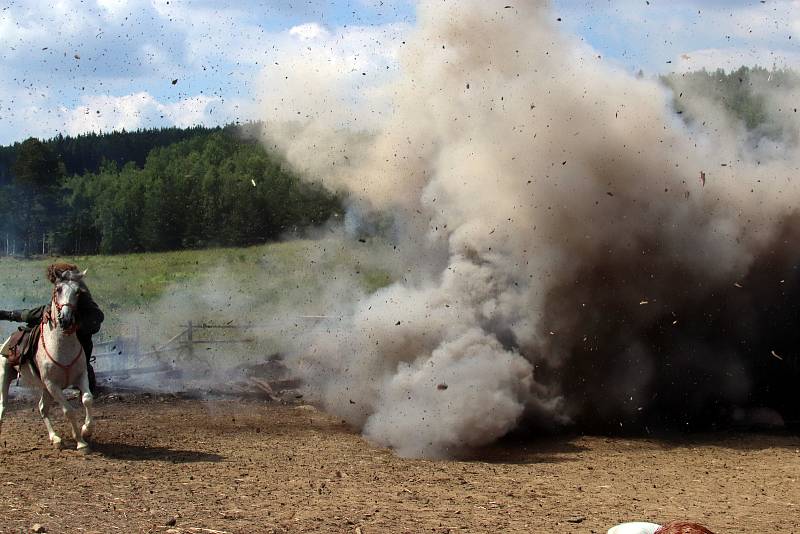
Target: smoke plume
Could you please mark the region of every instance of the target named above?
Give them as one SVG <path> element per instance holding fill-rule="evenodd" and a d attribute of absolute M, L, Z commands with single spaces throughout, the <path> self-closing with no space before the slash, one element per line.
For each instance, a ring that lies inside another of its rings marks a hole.
<path fill-rule="evenodd" d="M 347 189 L 356 209 L 390 214 L 396 224 L 396 262 L 404 268 L 398 282 L 373 294 L 339 301 L 334 314 L 345 319 L 303 332 L 291 342 L 290 362 L 325 407 L 360 428 L 369 439 L 409 456 L 452 456 L 496 440 L 513 429 L 574 423 L 599 428 L 709 421 L 751 401 L 762 377 L 788 372 L 797 310 L 792 298 L 798 294 L 798 187 L 797 114 L 781 113 L 782 138 L 759 141 L 725 110 L 701 99 L 683 103 L 699 118 L 688 125 L 672 110 L 672 93 L 656 80 L 639 79 L 608 63 L 590 48 L 558 30 L 558 21 L 547 3 L 533 1 L 440 0 L 419 2 L 416 25 L 397 46 L 399 71 L 350 103 L 342 103 L 342 84 L 308 84 L 299 76 L 269 79 L 268 109 L 302 104 L 303 123 L 269 126 L 266 143 L 281 150 L 291 164 L 334 189 Z M 789 95 L 774 92 L 768 100 L 787 107 Z"/>

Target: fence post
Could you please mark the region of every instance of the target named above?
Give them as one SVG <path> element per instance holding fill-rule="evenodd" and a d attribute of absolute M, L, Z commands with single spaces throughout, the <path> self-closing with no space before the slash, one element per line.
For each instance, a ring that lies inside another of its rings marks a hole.
<path fill-rule="evenodd" d="M 187 330 L 188 352 L 189 356 L 193 358 L 194 354 L 193 346 L 194 348 L 193 339 L 193 324 L 191 320 L 187 323 Z"/>

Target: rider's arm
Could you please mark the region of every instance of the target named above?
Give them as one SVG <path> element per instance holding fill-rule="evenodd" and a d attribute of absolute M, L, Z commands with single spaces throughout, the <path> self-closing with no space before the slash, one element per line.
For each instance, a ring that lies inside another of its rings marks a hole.
<path fill-rule="evenodd" d="M 43 313 L 47 305 L 44 305 L 36 308 L 23 310 L 5 311 L 0 311 L 0 320 L 3 320 L 27 323 L 30 327 L 40 323 L 42 318 Z"/>

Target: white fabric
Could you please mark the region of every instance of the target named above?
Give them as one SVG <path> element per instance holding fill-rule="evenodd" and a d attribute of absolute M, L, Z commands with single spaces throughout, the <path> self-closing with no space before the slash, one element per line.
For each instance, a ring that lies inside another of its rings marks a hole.
<path fill-rule="evenodd" d="M 661 525 L 645 522 L 630 522 L 615 526 L 608 530 L 606 534 L 654 534 Z"/>
<path fill-rule="evenodd" d="M 11 339 L 10 337 L 5 341 L 0 349 L 0 355 L 8 357 L 10 354 L 10 343 Z"/>

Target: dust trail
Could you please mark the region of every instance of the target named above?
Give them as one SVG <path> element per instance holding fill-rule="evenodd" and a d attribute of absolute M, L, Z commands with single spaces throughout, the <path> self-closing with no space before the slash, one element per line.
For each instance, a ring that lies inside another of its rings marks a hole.
<path fill-rule="evenodd" d="M 788 246 L 797 235 L 797 116 L 784 117 L 783 129 L 796 134 L 758 146 L 742 126 L 717 107 L 702 108 L 705 123 L 687 127 L 671 109 L 671 94 L 656 81 L 636 78 L 603 61 L 593 50 L 558 31 L 556 17 L 546 2 L 420 1 L 416 25 L 399 48 L 400 73 L 377 90 L 379 103 L 361 102 L 332 114 L 325 85 L 305 85 L 301 76 L 270 82 L 268 97 L 305 94 L 305 121 L 285 130 L 273 125 L 266 143 L 282 150 L 290 162 L 334 188 L 346 187 L 360 209 L 391 213 L 397 223 L 398 260 L 406 269 L 400 281 L 370 296 L 340 303 L 334 314 L 351 318 L 298 335 L 290 351 L 293 363 L 326 408 L 360 427 L 369 438 L 409 456 L 451 456 L 495 440 L 521 424 L 561 424 L 571 421 L 604 426 L 699 418 L 747 401 L 756 379 L 749 357 L 772 364 L 764 350 L 768 343 L 785 343 L 789 326 L 776 310 L 769 341 L 757 300 L 797 294 L 797 248 Z M 356 129 L 389 94 L 389 105 L 369 133 L 344 133 L 348 124 Z M 270 110 L 287 101 L 282 97 L 266 106 Z"/>
<path fill-rule="evenodd" d="M 136 307 L 109 306 L 108 318 L 113 320 L 94 341 L 107 340 L 105 344 L 96 347 L 96 353 L 107 353 L 97 358 L 96 368 L 101 384 L 114 389 L 130 388 L 154 392 L 186 392 L 200 396 L 237 393 L 247 392 L 248 377 L 252 375 L 268 380 L 288 379 L 279 363 L 268 365 L 284 348 L 284 341 L 319 323 L 327 312 L 337 306 L 338 299 L 355 300 L 364 294 L 370 284 L 379 284 L 388 277 L 398 276 L 384 258 L 392 248 L 384 243 L 363 244 L 359 249 L 351 246 L 338 222 L 327 227 L 308 230 L 306 239 L 296 236 L 285 242 L 247 249 L 216 249 L 200 256 L 201 266 L 195 266 L 194 255 L 163 258 L 163 276 L 174 281 L 158 298 Z M 190 352 L 186 331 L 188 321 L 193 321 L 193 344 Z"/>

